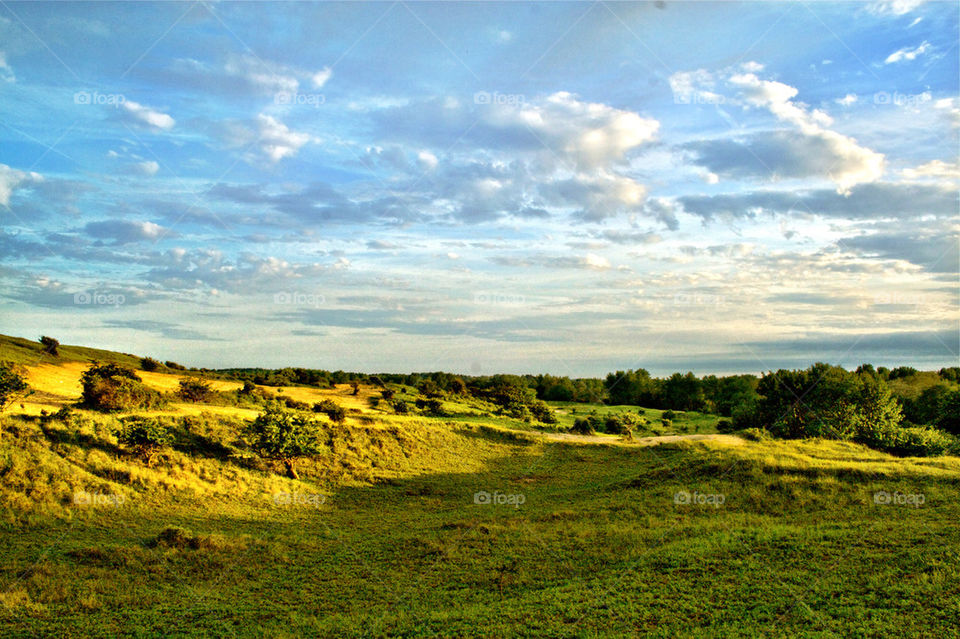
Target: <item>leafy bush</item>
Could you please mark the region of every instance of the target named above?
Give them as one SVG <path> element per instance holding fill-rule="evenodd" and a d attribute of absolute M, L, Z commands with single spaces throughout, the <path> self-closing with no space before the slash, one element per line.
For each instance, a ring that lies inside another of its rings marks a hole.
<path fill-rule="evenodd" d="M 589 419 L 581 417 L 575 420 L 573 425 L 569 430 L 571 433 L 583 435 L 593 435 L 595 432 L 591 424 Z"/>
<path fill-rule="evenodd" d="M 442 401 L 436 398 L 432 398 L 425 401 L 423 408 L 426 414 L 430 416 L 441 417 L 446 416 Z"/>
<path fill-rule="evenodd" d="M 398 414 L 409 414 L 409 406 L 405 401 L 401 399 L 397 399 L 392 402 L 392 406 L 394 411 Z"/>
<path fill-rule="evenodd" d="M 675 419 L 676 417 L 676 413 L 672 410 L 666 410 L 661 415 L 662 419 L 671 420 Z"/>
<path fill-rule="evenodd" d="M 385 400 L 389 401 L 393 399 L 395 394 L 394 390 L 388 388 L 384 388 L 381 392 L 381 397 Z"/>
<path fill-rule="evenodd" d="M 629 420 L 625 419 L 626 415 L 622 416 L 612 415 L 608 415 L 604 421 L 604 432 L 611 434 L 617 434 L 621 435 L 628 434 L 632 434 L 632 424 Z"/>
<path fill-rule="evenodd" d="M 0 413 L 11 403 L 28 395 L 29 393 L 29 386 L 21 374 L 19 367 L 9 362 L 0 362 Z"/>
<path fill-rule="evenodd" d="M 190 377 L 180 379 L 178 392 L 177 393 L 180 398 L 195 403 L 200 403 L 209 400 L 213 394 L 210 382 L 200 378 Z"/>
<path fill-rule="evenodd" d="M 164 364 L 165 367 L 175 370 L 182 370 L 180 371 L 186 370 L 186 367 L 175 362 L 171 361 L 165 361 Z"/>
<path fill-rule="evenodd" d="M 60 343 L 59 341 L 51 337 L 47 336 L 41 336 L 40 341 L 44 348 L 44 352 L 53 356 L 59 356 L 58 350 Z"/>
<path fill-rule="evenodd" d="M 938 417 L 936 422 L 936 426 L 945 431 L 956 435 L 960 435 L 960 390 L 955 390 L 943 397 L 939 404 Z"/>
<path fill-rule="evenodd" d="M 142 384 L 142 380 L 133 370 L 113 363 L 103 364 L 94 363 L 81 377 L 83 403 L 94 409 L 104 411 L 114 411 L 134 409 L 150 409 L 159 407 L 164 403 L 158 392 Z"/>
<path fill-rule="evenodd" d="M 157 453 L 172 442 L 172 435 L 168 427 L 160 420 L 156 418 L 138 418 L 125 420 L 120 430 L 116 433 L 118 441 L 123 445 L 133 449 L 136 454 L 141 457 L 148 466 L 152 465 L 154 459 Z"/>
<path fill-rule="evenodd" d="M 857 442 L 894 455 L 903 456 L 935 456 L 944 454 L 956 444 L 956 440 L 949 435 L 939 430 L 928 427 L 898 427 L 889 425 L 862 431 L 854 438 Z"/>
<path fill-rule="evenodd" d="M 732 421 L 725 419 L 718 420 L 716 428 L 719 433 L 730 433 L 735 431 L 736 429 Z"/>
<path fill-rule="evenodd" d="M 159 369 L 161 365 L 159 361 L 151 357 L 143 357 L 140 361 L 140 365 L 142 370 L 149 372 L 155 371 Z"/>
<path fill-rule="evenodd" d="M 315 403 L 312 408 L 314 412 L 326 414 L 331 420 L 339 424 L 345 422 L 346 416 L 346 412 L 344 408 L 332 400 L 323 400 L 323 401 Z"/>
<path fill-rule="evenodd" d="M 547 424 L 557 424 L 557 419 L 553 411 L 548 404 L 541 400 L 532 400 L 529 405 L 529 409 L 533 417 L 539 422 Z"/>
<path fill-rule="evenodd" d="M 292 412 L 278 402 L 271 402 L 246 430 L 251 440 L 251 446 L 258 455 L 266 459 L 278 460 L 286 465 L 288 476 L 294 479 L 300 479 L 293 465 L 297 458 L 315 456 L 321 451 L 320 434 L 320 424 L 299 413 Z"/>

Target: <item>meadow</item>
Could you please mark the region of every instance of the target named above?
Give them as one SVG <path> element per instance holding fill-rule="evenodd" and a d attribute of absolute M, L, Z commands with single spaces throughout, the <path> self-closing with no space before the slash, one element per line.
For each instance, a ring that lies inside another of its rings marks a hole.
<path fill-rule="evenodd" d="M 289 479 L 274 464 L 251 453 L 241 433 L 257 408 L 172 401 L 157 411 L 137 411 L 170 419 L 176 437 L 151 465 L 126 450 L 114 435 L 126 413 L 104 414 L 80 408 L 56 413 L 79 398 L 79 375 L 93 359 L 136 365 L 134 356 L 64 346 L 56 359 L 41 356 L 34 344 L 0 343 L 0 359 L 22 363 L 35 393 L 3 414 L 0 441 L 0 635 L 16 637 L 159 636 L 702 637 L 951 637 L 960 625 L 960 457 L 895 457 L 849 442 L 716 434 L 716 416 L 678 412 L 665 428 L 660 410 L 642 409 L 647 422 L 630 437 L 599 434 L 581 437 L 564 431 L 583 413 L 638 413 L 638 407 L 552 403 L 559 423 L 541 426 L 491 413 L 481 401 L 444 400 L 444 416 L 397 415 L 372 405 L 380 391 L 372 385 L 265 389 L 304 402 L 335 401 L 347 409 L 344 422 L 331 428 L 322 454 L 298 462 L 300 479 Z M 165 393 L 176 387 L 182 372 L 141 372 L 145 384 Z M 212 380 L 217 391 L 236 391 L 239 382 Z M 390 385 L 398 397 L 414 397 L 414 389 Z"/>

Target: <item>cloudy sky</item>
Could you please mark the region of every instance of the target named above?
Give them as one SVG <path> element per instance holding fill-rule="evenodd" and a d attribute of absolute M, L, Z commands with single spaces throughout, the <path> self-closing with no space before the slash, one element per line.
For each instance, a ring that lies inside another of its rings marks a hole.
<path fill-rule="evenodd" d="M 853 3 L 568 2 L 489 4 L 419 3 L 0 3 L 0 332 L 119 349 L 200 366 L 289 365 L 368 371 L 546 372 L 584 376 L 643 366 L 654 372 L 754 372 L 814 362 L 956 366 L 958 355 L 958 134 L 958 4 L 896 0 Z"/>

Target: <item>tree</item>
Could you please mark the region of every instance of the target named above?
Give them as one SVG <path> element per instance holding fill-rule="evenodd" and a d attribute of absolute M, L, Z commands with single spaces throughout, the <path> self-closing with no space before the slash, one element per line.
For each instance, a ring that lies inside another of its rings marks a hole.
<path fill-rule="evenodd" d="M 0 362 L 0 414 L 11 403 L 30 394 L 29 386 L 14 364 L 7 362 Z"/>
<path fill-rule="evenodd" d="M 954 390 L 942 398 L 939 408 L 939 414 L 935 425 L 942 430 L 946 431 L 955 435 L 960 435 L 960 390 Z"/>
<path fill-rule="evenodd" d="M 467 387 L 465 383 L 461 378 L 458 377 L 451 380 L 450 387 L 450 393 L 457 395 L 467 395 L 468 391 Z"/>
<path fill-rule="evenodd" d="M 346 412 L 344 408 L 332 400 L 323 400 L 323 401 L 315 403 L 312 408 L 314 412 L 326 414 L 328 418 L 337 423 L 340 424 L 344 423 L 346 418 Z"/>
<path fill-rule="evenodd" d="M 193 377 L 187 377 L 180 380 L 177 393 L 179 397 L 187 401 L 195 403 L 200 403 L 206 401 L 212 396 L 213 392 L 210 382 L 201 378 Z"/>
<path fill-rule="evenodd" d="M 161 365 L 159 361 L 151 357 L 143 357 L 140 361 L 141 368 L 145 371 L 150 372 L 158 370 Z"/>
<path fill-rule="evenodd" d="M 60 347 L 60 342 L 52 337 L 46 336 L 41 336 L 39 341 L 44 347 L 44 352 L 51 355 L 55 357 L 59 355 L 58 350 L 59 345 Z"/>
<path fill-rule="evenodd" d="M 135 453 L 142 458 L 147 466 L 152 466 L 155 457 L 162 448 L 170 444 L 172 440 L 172 436 L 166 425 L 157 418 L 137 418 L 126 421 L 117 434 L 118 440 L 121 444 L 132 448 Z"/>
<path fill-rule="evenodd" d="M 113 363 L 103 364 L 95 363 L 81 375 L 83 403 L 95 409 L 105 411 L 115 411 L 136 408 L 154 408 L 162 405 L 162 398 L 158 392 L 142 384 L 141 378 L 131 369 Z"/>
<path fill-rule="evenodd" d="M 300 479 L 293 464 L 298 458 L 315 456 L 321 451 L 320 434 L 320 425 L 302 414 L 288 410 L 276 402 L 270 402 L 248 429 L 252 447 L 260 457 L 280 461 L 285 465 L 289 478 Z"/>

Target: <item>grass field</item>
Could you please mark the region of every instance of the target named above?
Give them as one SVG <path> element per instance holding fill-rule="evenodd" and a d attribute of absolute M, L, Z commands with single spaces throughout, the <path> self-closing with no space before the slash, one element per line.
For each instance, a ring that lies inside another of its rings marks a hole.
<path fill-rule="evenodd" d="M 330 397 L 355 411 L 331 436 L 326 454 L 299 464 L 301 480 L 288 479 L 248 452 L 238 437 L 241 422 L 256 410 L 173 403 L 163 413 L 191 417 L 174 444 L 152 468 L 122 451 L 112 433 L 117 418 L 81 411 L 67 421 L 36 417 L 62 400 L 32 398 L 31 410 L 8 409 L 0 439 L 0 558 L 0 634 L 13 637 L 160 636 L 723 637 L 952 637 L 960 626 L 960 457 L 896 458 L 857 445 L 831 441 L 754 441 L 733 437 L 652 445 L 611 436 L 556 441 L 556 433 L 488 414 L 470 403 L 447 405 L 448 418 L 387 415 L 368 406 L 377 389 L 363 387 L 357 396 L 346 386 L 333 389 L 284 388 L 283 394 L 308 402 Z M 76 400 L 81 359 L 30 367 L 30 382 L 67 402 Z M 637 410 L 632 408 L 556 404 L 562 427 L 580 413 Z M 715 417 L 689 414 L 673 419 L 690 433 L 714 433 Z M 177 375 L 144 374 L 147 384 L 170 391 Z M 660 411 L 645 411 L 652 424 Z"/>

